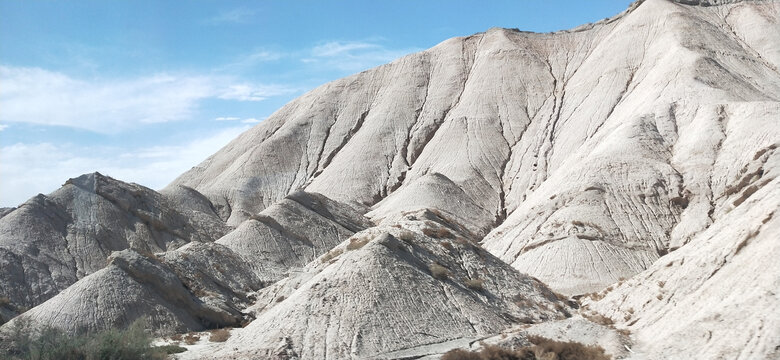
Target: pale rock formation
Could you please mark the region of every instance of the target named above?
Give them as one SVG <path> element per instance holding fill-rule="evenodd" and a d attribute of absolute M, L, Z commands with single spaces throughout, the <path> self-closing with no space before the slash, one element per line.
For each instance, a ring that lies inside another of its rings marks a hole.
<path fill-rule="evenodd" d="M 473 348 L 478 340 L 523 342 L 529 333 L 602 345 L 613 355 L 643 359 L 690 358 L 778 358 L 778 234 L 780 131 L 780 1 L 694 0 L 643 0 L 615 17 L 566 31 L 540 34 L 501 29 L 445 41 L 430 49 L 319 87 L 296 99 L 158 192 L 98 175 L 80 176 L 49 196 L 40 195 L 14 210 L 0 212 L 0 294 L 11 301 L 0 305 L 0 317 L 13 317 L 21 307 L 44 303 L 24 314 L 23 318 L 76 331 L 126 325 L 133 317 L 150 316 L 155 329 L 181 331 L 233 324 L 256 316 L 247 327 L 232 330 L 229 341 L 192 348 L 182 358 L 435 358 L 455 347 Z M 571 316 L 574 306 L 549 289 L 586 300 L 585 319 L 602 314 L 633 334 L 630 341 L 614 330 Z"/>
<path fill-rule="evenodd" d="M 686 245 L 664 257 L 648 269 L 606 293 L 603 299 L 588 304 L 591 309 L 615 320 L 617 326 L 631 330 L 637 342 L 634 351 L 647 359 L 690 358 L 715 358 L 748 359 L 777 358 L 780 354 L 780 314 L 776 311 L 780 306 L 780 269 L 778 239 L 780 232 L 780 179 L 776 178 L 780 171 L 780 153 L 773 150 L 758 153 L 754 163 L 762 164 L 763 174 L 751 175 L 748 167 L 728 185 L 731 195 L 724 203 L 726 209 L 710 227 L 696 236 Z"/>
<path fill-rule="evenodd" d="M 228 224 L 236 225 L 298 188 L 316 192 L 342 202 L 373 207 L 368 215 L 378 222 L 405 211 L 434 207 L 445 212 L 484 239 L 484 247 L 505 261 L 568 294 L 583 294 L 639 272 L 671 249 L 677 249 L 716 220 L 713 213 L 726 174 L 733 174 L 748 160 L 743 156 L 780 140 L 775 120 L 780 110 L 780 74 L 777 69 L 780 50 L 777 1 L 703 1 L 678 3 L 662 0 L 637 1 L 623 15 L 559 33 L 539 34 L 497 29 L 467 37 L 448 40 L 431 49 L 320 87 L 293 101 L 173 183 L 190 186 L 229 211 Z"/>
<path fill-rule="evenodd" d="M 233 231 L 216 241 L 241 255 L 261 280 L 270 283 L 280 280 L 288 275 L 290 271 L 298 270 L 310 262 L 357 232 L 373 226 L 371 222 L 349 206 L 334 201 L 318 194 L 297 192 L 288 196 L 245 221 Z"/>
<path fill-rule="evenodd" d="M 202 204 L 209 202 L 201 196 L 201 207 L 182 207 L 183 200 L 163 195 L 136 184 L 129 184 L 95 173 L 68 180 L 62 188 L 48 195 L 38 195 L 0 219 L 0 282 L 0 296 L 7 296 L 16 307 L 32 307 L 50 298 L 80 279 L 103 268 L 110 252 L 131 248 L 144 252 L 156 252 L 174 249 L 189 242 L 211 242 L 222 236 L 228 229 L 215 213 Z"/>
<path fill-rule="evenodd" d="M 209 247 L 215 244 L 190 244 L 188 249 L 176 249 L 177 255 L 168 255 L 177 266 L 170 267 L 154 257 L 144 256 L 130 249 L 113 253 L 108 260 L 108 266 L 80 280 L 44 303 L 11 320 L 3 329 L 7 331 L 17 322 L 30 322 L 34 328 L 50 326 L 72 333 L 80 333 L 126 327 L 139 318 L 145 318 L 149 327 L 160 333 L 183 332 L 221 326 L 237 326 L 244 320 L 244 316 L 231 300 L 241 290 L 230 289 L 230 283 L 213 281 L 218 277 L 242 280 L 239 286 L 246 287 L 259 282 L 250 278 L 248 269 L 227 261 L 232 257 L 223 255 L 212 259 L 200 257 L 204 255 L 214 256 L 219 249 L 204 252 L 196 247 L 204 246 Z M 224 267 L 196 268 L 194 273 L 191 265 L 219 259 Z M 191 293 L 190 289 L 198 289 L 205 299 L 200 299 Z M 188 253 L 190 258 L 199 258 L 193 262 L 183 255 Z M 208 301 L 219 295 L 222 301 Z M 190 262 L 190 267 L 181 265 L 181 261 Z M 186 274 L 179 279 L 183 267 Z M 194 278 L 187 275 L 201 275 Z"/>
<path fill-rule="evenodd" d="M 250 311 L 256 313 L 256 319 L 245 328 L 233 330 L 230 339 L 223 344 L 214 344 L 208 349 L 179 354 L 183 358 L 291 358 L 310 359 L 375 358 L 380 359 L 419 356 L 438 352 L 455 344 L 495 334 L 518 322 L 533 323 L 565 318 L 573 310 L 540 282 L 518 272 L 474 244 L 455 229 L 446 226 L 447 221 L 429 211 L 408 213 L 396 226 L 379 226 L 358 233 L 308 265 L 302 273 L 291 276 L 259 292 L 257 301 Z"/>

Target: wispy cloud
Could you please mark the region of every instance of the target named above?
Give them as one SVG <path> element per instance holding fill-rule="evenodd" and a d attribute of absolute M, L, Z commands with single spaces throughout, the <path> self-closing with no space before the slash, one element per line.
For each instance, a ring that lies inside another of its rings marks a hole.
<path fill-rule="evenodd" d="M 2 131 L 6 129 L 7 127 L 8 129 L 8 125 L 2 124 L 0 124 L 0 131 Z"/>
<path fill-rule="evenodd" d="M 257 85 L 244 83 L 242 84 L 238 84 L 230 85 L 221 90 L 221 94 L 217 95 L 219 99 L 246 101 L 261 101 L 270 97 L 289 94 L 298 91 L 298 89 L 282 85 Z"/>
<path fill-rule="evenodd" d="M 351 42 L 331 41 L 315 46 L 311 51 L 313 56 L 318 57 L 327 57 L 348 55 L 352 55 L 355 51 L 372 50 L 382 50 L 382 47 L 376 44 L 365 42 Z"/>
<path fill-rule="evenodd" d="M 255 67 L 260 64 L 279 60 L 287 56 L 287 54 L 281 52 L 262 49 L 263 50 L 258 50 L 247 55 L 240 56 L 234 61 L 217 69 L 220 71 L 244 71 Z"/>
<path fill-rule="evenodd" d="M 256 13 L 254 10 L 246 8 L 237 8 L 233 9 L 220 12 L 217 16 L 209 19 L 208 22 L 213 23 L 245 23 L 249 22 Z"/>
<path fill-rule="evenodd" d="M 97 171 L 124 181 L 135 182 L 154 189 L 162 188 L 185 171 L 196 165 L 228 143 L 242 132 L 250 128 L 248 124 L 225 129 L 215 134 L 197 138 L 178 144 L 135 149 L 85 146 L 81 145 L 44 143 L 30 144 L 19 143 L 0 148 L 0 206 L 16 206 L 38 193 L 48 193 L 57 189 L 67 178 Z"/>
<path fill-rule="evenodd" d="M 219 117 L 214 120 L 219 121 L 239 121 L 240 119 L 240 123 L 247 124 L 255 124 L 260 122 L 266 118 L 259 119 L 255 118 L 247 118 L 243 119 L 238 117 Z"/>
<path fill-rule="evenodd" d="M 390 49 L 376 41 L 329 41 L 321 43 L 311 48 L 307 56 L 301 58 L 301 62 L 314 66 L 318 66 L 331 68 L 346 72 L 356 72 L 384 64 L 408 54 L 420 50 L 415 48 L 401 49 Z"/>
<path fill-rule="evenodd" d="M 202 76 L 183 76 L 160 74 L 132 79 L 85 80 L 73 78 L 61 73 L 34 68 L 0 66 L 0 122 L 18 122 L 73 127 L 101 133 L 114 133 L 146 123 L 156 123 L 190 119 L 203 99 L 214 98 L 241 101 L 260 101 L 270 97 L 294 93 L 296 89 L 280 85 L 237 82 L 228 77 Z"/>

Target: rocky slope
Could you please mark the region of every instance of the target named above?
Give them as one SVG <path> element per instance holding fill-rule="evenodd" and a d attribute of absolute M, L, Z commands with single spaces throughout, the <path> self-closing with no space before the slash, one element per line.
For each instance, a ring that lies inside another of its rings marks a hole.
<path fill-rule="evenodd" d="M 504 330 L 516 323 L 537 323 L 571 316 L 573 309 L 537 280 L 520 273 L 474 244 L 466 235 L 447 225 L 447 220 L 428 210 L 408 214 L 393 226 L 378 226 L 356 234 L 307 266 L 303 272 L 264 289 L 258 295 L 258 300 L 251 310 L 258 318 L 244 328 L 235 330 L 227 343 L 205 352 L 192 352 L 182 356 L 200 358 L 333 358 L 404 358 L 421 356 L 469 343 Z"/>
<path fill-rule="evenodd" d="M 501 29 L 445 41 L 433 48 L 317 88 L 290 103 L 159 192 L 94 174 L 70 180 L 62 189 L 0 213 L 0 281 L 0 315 L 11 318 L 24 306 L 37 306 L 19 318 L 76 332 L 129 324 L 135 317 L 146 316 L 159 333 L 231 326 L 257 318 L 223 344 L 198 345 L 181 356 L 191 358 L 434 358 L 454 347 L 479 347 L 477 341 L 520 345 L 530 333 L 600 345 L 619 358 L 774 358 L 780 345 L 778 331 L 777 220 L 780 125 L 780 1 L 643 0 L 613 18 L 561 32 L 540 34 Z M 578 297 L 588 308 L 579 310 L 566 296 Z"/>
<path fill-rule="evenodd" d="M 10 298 L 10 307 L 23 308 L 35 306 L 52 297 L 80 279 L 104 267 L 108 256 L 114 251 L 131 248 L 147 253 L 174 249 L 189 242 L 210 242 L 219 238 L 229 229 L 213 210 L 208 200 L 193 190 L 181 187 L 171 187 L 169 191 L 162 194 L 136 184 L 129 184 L 95 173 L 68 180 L 63 187 L 49 195 L 38 195 L 0 218 L 0 285 L 0 296 Z"/>
<path fill-rule="evenodd" d="M 485 235 L 484 246 L 505 261 L 569 294 L 584 294 L 645 269 L 661 255 L 680 246 L 717 219 L 711 213 L 729 182 L 756 151 L 780 139 L 774 120 L 778 115 L 780 38 L 761 29 L 777 29 L 778 2 L 746 2 L 706 7 L 684 5 L 662 0 L 638 2 L 627 12 L 602 23 L 553 34 L 534 34 L 502 29 L 447 41 L 431 49 L 320 87 L 298 98 L 173 183 L 198 189 L 214 203 L 231 209 L 228 223 L 236 225 L 296 188 L 304 188 L 341 201 L 373 207 L 369 215 L 378 220 L 398 212 L 431 207 L 451 213 L 476 234 Z"/>

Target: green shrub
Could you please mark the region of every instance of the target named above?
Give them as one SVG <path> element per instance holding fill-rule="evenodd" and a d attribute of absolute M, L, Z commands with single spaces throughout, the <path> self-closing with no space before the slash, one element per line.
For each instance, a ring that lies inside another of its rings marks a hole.
<path fill-rule="evenodd" d="M 47 327 L 40 330 L 33 330 L 29 323 L 20 319 L 15 322 L 9 335 L 3 339 L 0 349 L 0 358 L 6 359 L 65 360 L 101 360 L 105 359 L 118 360 L 151 359 L 165 359 L 168 349 L 157 348 L 151 346 L 151 337 L 145 332 L 145 322 L 138 320 L 125 330 L 111 329 L 95 333 L 77 336 L 70 335 L 57 328 Z"/>
<path fill-rule="evenodd" d="M 187 351 L 187 349 L 178 345 L 173 344 L 171 345 L 167 345 L 155 347 L 154 349 L 160 352 L 167 354 L 172 354 L 181 353 Z"/>

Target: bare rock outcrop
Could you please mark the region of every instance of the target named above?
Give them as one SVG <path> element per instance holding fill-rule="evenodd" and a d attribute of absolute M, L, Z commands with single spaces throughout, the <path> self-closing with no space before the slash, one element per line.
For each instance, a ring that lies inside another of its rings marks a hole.
<path fill-rule="evenodd" d="M 350 206 L 342 204 L 315 193 L 297 192 L 288 196 L 245 221 L 233 231 L 221 238 L 216 242 L 229 248 L 242 257 L 249 265 L 257 276 L 267 283 L 275 282 L 289 275 L 291 271 L 298 271 L 307 264 L 357 232 L 373 226 L 370 221 Z"/>
<path fill-rule="evenodd" d="M 103 268 L 111 252 L 131 248 L 144 252 L 156 252 L 174 249 L 190 242 L 211 242 L 222 236 L 228 229 L 216 214 L 206 209 L 181 208 L 175 197 L 165 196 L 136 184 L 129 184 L 95 173 L 68 180 L 62 188 L 48 195 L 38 195 L 0 219 L 0 292 L 0 296 L 8 297 L 16 308 L 31 307 L 42 303 L 82 278 Z"/>
<path fill-rule="evenodd" d="M 239 308 L 231 307 L 232 298 L 238 290 L 230 289 L 230 284 L 216 282 L 214 274 L 225 271 L 217 267 L 205 268 L 182 265 L 184 253 L 195 259 L 201 251 L 192 248 L 197 246 L 214 247 L 219 246 L 214 244 L 190 244 L 188 249 L 182 248 L 176 251 L 178 255 L 169 255 L 173 267 L 152 255 L 142 255 L 130 249 L 114 253 L 109 257 L 107 266 L 90 275 L 85 277 L 44 303 L 11 320 L 3 329 L 11 329 L 17 321 L 29 322 L 35 327 L 49 326 L 59 328 L 70 333 L 83 333 L 115 328 L 125 328 L 138 318 L 144 318 L 150 327 L 159 333 L 183 332 L 208 328 L 238 325 L 245 319 Z M 252 273 L 236 264 L 225 261 L 231 259 L 223 255 L 215 258 L 224 261 L 222 266 L 236 272 L 229 276 L 242 280 L 240 287 L 251 286 L 252 279 L 245 279 Z M 204 257 L 193 261 L 189 259 L 190 265 L 209 260 Z M 222 296 L 222 301 L 208 301 L 216 296 Z M 194 279 L 186 276 L 193 273 L 201 275 Z M 192 289 L 199 290 L 200 298 L 192 293 Z M 187 269 L 182 277 L 182 267 Z"/>
<path fill-rule="evenodd" d="M 780 354 L 780 314 L 774 310 L 780 308 L 780 278 L 779 246 L 777 242 L 780 231 L 778 212 L 780 208 L 780 181 L 777 177 L 780 166 L 780 153 L 764 160 L 768 168 L 763 181 L 748 185 L 729 200 L 729 206 L 737 205 L 729 209 L 705 231 L 695 237 L 686 245 L 664 257 L 648 269 L 605 293 L 597 294 L 598 301 L 591 301 L 589 308 L 615 320 L 617 326 L 631 331 L 637 341 L 634 351 L 648 359 L 689 358 L 741 358 L 748 359 L 777 358 Z M 767 153 L 758 156 L 759 163 Z"/>
<path fill-rule="evenodd" d="M 257 318 L 245 328 L 234 329 L 229 340 L 223 344 L 212 344 L 211 348 L 180 354 L 186 358 L 272 358 L 276 356 L 305 359 L 340 358 L 393 358 L 423 356 L 462 342 L 468 343 L 501 331 L 517 323 L 533 323 L 566 318 L 573 309 L 540 282 L 517 271 L 477 246 L 456 229 L 447 226 L 437 214 L 427 211 L 411 212 L 395 226 L 379 226 L 358 233 L 308 265 L 304 271 L 260 291 L 255 305 L 250 309 Z"/>
<path fill-rule="evenodd" d="M 635 3 L 628 11 L 610 19 L 569 31 L 539 34 L 500 29 L 446 41 L 433 48 L 319 87 L 290 103 L 172 183 L 189 186 L 229 211 L 228 223 L 235 226 L 298 188 L 358 206 L 371 206 L 368 216 L 379 222 L 405 211 L 431 207 L 447 213 L 484 238 L 484 247 L 503 260 L 568 294 L 583 294 L 642 271 L 662 255 L 681 246 L 713 222 L 725 181 L 748 162 L 745 156 L 780 140 L 780 133 L 773 121 L 780 113 L 780 38 L 777 34 L 780 1 L 698 2 L 709 6 L 695 6 L 664 0 L 648 0 Z"/>

